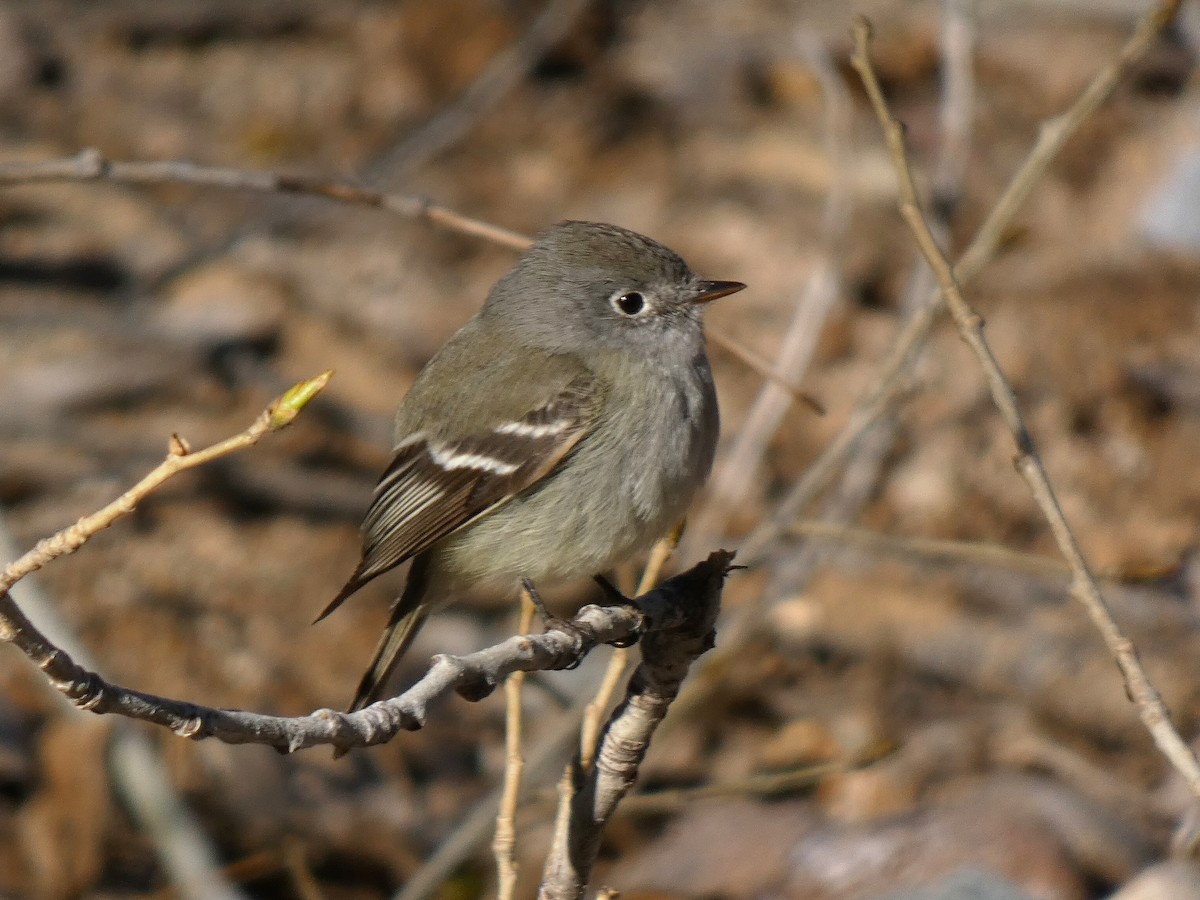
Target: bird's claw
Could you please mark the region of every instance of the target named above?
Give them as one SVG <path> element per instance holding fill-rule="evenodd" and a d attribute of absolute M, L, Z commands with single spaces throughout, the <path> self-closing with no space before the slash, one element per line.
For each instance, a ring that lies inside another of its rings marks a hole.
<path fill-rule="evenodd" d="M 604 575 L 596 574 L 593 579 L 601 589 L 604 595 L 605 601 L 604 605 L 613 606 L 621 605 L 625 606 L 632 605 L 633 601 L 627 597 Z M 637 643 L 642 635 L 639 627 L 627 639 L 611 642 L 612 646 L 619 649 L 624 649 L 632 646 Z"/>

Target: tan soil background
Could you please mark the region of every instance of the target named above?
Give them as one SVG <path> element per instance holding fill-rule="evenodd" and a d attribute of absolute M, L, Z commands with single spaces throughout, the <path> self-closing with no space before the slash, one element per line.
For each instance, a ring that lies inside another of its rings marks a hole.
<path fill-rule="evenodd" d="M 467 214 L 530 234 L 563 217 L 614 221 L 663 240 L 706 276 L 745 280 L 751 289 L 710 309 L 707 325 L 772 358 L 807 282 L 826 258 L 822 206 L 835 183 L 849 186 L 849 225 L 832 258 L 842 283 L 803 386 L 829 408 L 824 418 L 792 405 L 746 495 L 710 546 L 684 545 L 686 566 L 715 546 L 736 546 L 838 432 L 898 333 L 917 253 L 895 214 L 890 163 L 848 61 L 851 13 L 874 18 L 879 71 L 926 184 L 940 148 L 938 3 L 595 2 L 513 88 L 425 158 L 398 163 L 409 138 L 454 102 L 539 11 L 534 3 L 481 1 L 166 3 L 15 2 L 0 6 L 0 160 L 49 160 L 95 146 L 112 159 L 169 159 L 351 179 L 423 194 Z M 357 561 L 357 523 L 387 457 L 390 413 L 422 364 L 476 308 L 514 254 L 479 240 L 356 206 L 183 186 L 139 189 L 95 183 L 25 186 L 0 192 L 0 508 L 20 549 L 108 501 L 159 460 L 173 431 L 201 446 L 238 431 L 287 384 L 332 367 L 337 377 L 292 429 L 249 452 L 170 482 L 128 519 L 35 577 L 113 681 L 211 705 L 295 715 L 348 700 L 401 576 L 379 579 L 325 623 L 309 624 Z M 810 576 L 789 575 L 805 546 L 794 541 L 728 585 L 726 605 L 771 604 L 764 626 L 696 707 L 681 712 L 651 749 L 638 792 L 726 785 L 726 795 L 631 803 L 608 832 L 597 879 L 637 898 L 764 897 L 1104 897 L 1166 858 L 1187 798 L 1141 727 L 1097 635 L 1066 595 L 1066 576 L 1034 561 L 934 561 L 921 553 L 829 543 Z M 1200 271 L 1195 250 L 1152 247 L 1141 226 L 1178 162 L 1200 143 L 1200 94 L 1186 30 L 1165 36 L 1055 162 L 969 294 L 1018 395 L 1071 521 L 1186 738 L 1200 715 L 1196 540 L 1200 508 Z M 344 759 L 187 741 L 147 727 L 175 783 L 251 897 L 389 897 L 497 783 L 502 764 L 502 699 L 443 702 L 425 730 Z M 104 720 L 69 715 L 23 656 L 0 651 L 0 896 L 174 896 L 152 847 L 110 785 Z M 1052 560 L 1055 545 L 1011 463 L 1012 451 L 970 353 L 946 324 L 936 331 L 854 508 L 853 523 L 895 536 L 986 541 Z M 949 234 L 954 249 L 965 245 L 1046 119 L 1066 106 L 1125 39 L 1142 5 L 993 2 L 979 7 L 971 147 Z M 511 632 L 514 608 L 504 597 L 482 597 L 435 620 L 403 667 L 409 681 L 433 652 L 474 650 Z M 728 447 L 763 381 L 740 361 L 713 349 Z M 546 790 L 532 789 L 518 821 L 524 897 L 532 895 L 552 813 Z M 843 150 L 830 154 L 818 75 L 800 47 L 821 47 L 845 88 Z M 591 664 L 528 688 L 532 735 L 597 672 Z M 486 849 L 459 865 L 440 897 L 488 896 L 493 875 Z M 1180 862 L 1142 877 L 1160 879 L 1145 897 L 1200 897 L 1200 875 Z M 770 791 L 756 776 L 837 765 Z M 549 591 L 562 608 L 594 591 Z"/>

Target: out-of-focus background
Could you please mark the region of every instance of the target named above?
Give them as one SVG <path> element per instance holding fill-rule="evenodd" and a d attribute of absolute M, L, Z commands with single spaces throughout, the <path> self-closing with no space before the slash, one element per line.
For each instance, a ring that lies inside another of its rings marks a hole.
<path fill-rule="evenodd" d="M 1049 117 L 1062 110 L 1126 40 L 1143 3 L 725 2 L 414 0 L 410 2 L 38 2 L 0 5 L 0 160 L 47 160 L 95 147 L 112 159 L 171 159 L 347 180 L 427 196 L 470 215 L 529 234 L 563 217 L 613 221 L 662 239 L 708 277 L 745 280 L 750 290 L 710 308 L 708 327 L 773 360 L 801 302 L 818 337 L 800 384 L 829 408 L 824 418 L 794 403 L 736 451 L 763 378 L 720 347 L 712 350 L 723 410 L 722 506 L 702 501 L 680 565 L 752 532 L 843 427 L 924 290 L 913 244 L 895 216 L 893 174 L 848 58 L 852 14 L 873 17 L 878 68 L 955 253 L 967 242 Z M 706 679 L 653 745 L 637 792 L 608 833 L 597 879 L 630 897 L 1005 898 L 1200 897 L 1200 874 L 1169 843 L 1189 804 L 1140 725 L 1098 637 L 1072 602 L 1047 529 L 1011 464 L 1013 451 L 967 349 L 943 323 L 904 387 L 904 399 L 804 515 L 855 528 L 832 539 L 778 540 L 726 592 L 743 652 Z M 0 191 L 0 514 L 19 550 L 110 500 L 162 457 L 172 431 L 201 446 L 240 430 L 289 383 L 333 367 L 337 378 L 293 428 L 250 451 L 170 482 L 127 520 L 33 578 L 109 678 L 139 689 L 219 705 L 292 715 L 347 702 L 403 576 L 382 577 L 319 627 L 309 624 L 357 561 L 357 525 L 388 450 L 390 414 L 423 363 L 472 313 L 515 256 L 508 249 L 363 207 L 210 188 L 38 184 Z M 1200 90 L 1192 79 L 1195 31 L 1169 29 L 1055 161 L 968 292 L 1022 403 L 1068 515 L 1114 606 L 1189 740 L 1200 713 L 1196 543 L 1200 506 Z M 256 897 L 383 898 L 407 882 L 495 785 L 502 766 L 502 701 L 442 703 L 425 730 L 344 758 L 198 743 L 142 728 L 236 884 Z M 151 834 L 134 824 L 105 753 L 113 722 L 68 713 L 23 656 L 0 647 L 0 895 L 174 897 Z M 476 650 L 513 629 L 509 599 L 483 596 L 432 621 L 401 673 L 410 681 L 433 652 Z M 527 687 L 531 749 L 595 676 L 599 660 Z M 531 895 L 549 830 L 556 758 L 518 816 L 523 896 Z M 437 897 L 486 896 L 493 874 L 485 849 L 456 860 Z M 594 595 L 585 587 L 548 592 L 561 608 Z M 917 539 L 981 542 L 974 555 Z"/>

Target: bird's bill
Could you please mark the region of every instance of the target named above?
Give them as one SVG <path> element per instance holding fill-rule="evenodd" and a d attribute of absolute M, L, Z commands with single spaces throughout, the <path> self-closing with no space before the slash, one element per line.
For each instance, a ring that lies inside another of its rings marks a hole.
<path fill-rule="evenodd" d="M 690 298 L 694 304 L 704 304 L 740 291 L 747 287 L 744 283 L 733 281 L 714 281 L 700 281 L 695 286 L 694 292 Z"/>

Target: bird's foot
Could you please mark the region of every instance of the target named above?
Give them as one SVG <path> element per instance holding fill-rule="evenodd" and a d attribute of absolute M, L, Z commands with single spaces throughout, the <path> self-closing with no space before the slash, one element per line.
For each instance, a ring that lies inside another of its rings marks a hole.
<path fill-rule="evenodd" d="M 605 601 L 603 605 L 612 606 L 626 606 L 633 605 L 633 600 L 625 596 L 606 576 L 598 574 L 594 576 L 594 580 L 600 587 L 604 595 Z M 636 631 L 627 638 L 621 641 L 613 642 L 612 646 L 621 649 L 630 647 L 637 643 L 641 636 L 640 631 Z"/>
<path fill-rule="evenodd" d="M 522 578 L 521 582 L 527 597 L 536 609 L 546 631 L 555 630 L 564 631 L 575 635 L 583 641 L 594 641 L 594 636 L 587 630 L 577 625 L 572 621 L 554 614 L 549 610 L 533 583 L 527 578 Z M 582 660 L 578 660 L 567 669 L 576 668 Z"/>

